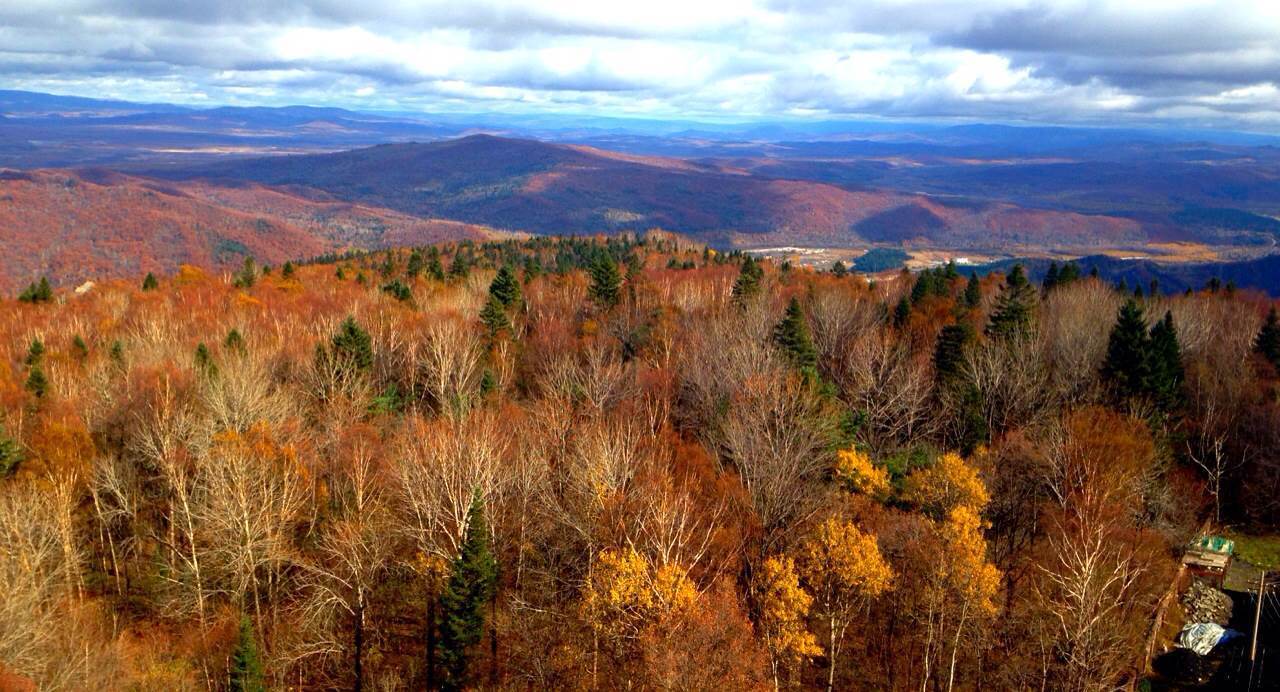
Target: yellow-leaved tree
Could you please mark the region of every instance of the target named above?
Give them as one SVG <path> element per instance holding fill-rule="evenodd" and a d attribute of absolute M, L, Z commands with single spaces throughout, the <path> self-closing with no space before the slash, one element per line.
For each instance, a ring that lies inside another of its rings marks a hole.
<path fill-rule="evenodd" d="M 940 520 L 948 516 L 953 509 L 959 506 L 966 506 L 980 513 L 988 504 L 990 497 L 985 485 L 974 467 L 970 465 L 957 453 L 947 452 L 934 465 L 913 472 L 907 479 L 906 498 L 918 505 L 933 517 Z"/>
<path fill-rule="evenodd" d="M 878 501 L 882 501 L 888 498 L 891 492 L 888 470 L 874 465 L 868 453 L 852 448 L 837 452 L 835 474 L 836 478 L 848 490 L 866 495 Z"/>
<path fill-rule="evenodd" d="M 813 601 L 812 596 L 801 588 L 793 559 L 786 556 L 777 556 L 766 559 L 756 574 L 756 593 L 759 630 L 769 652 L 771 669 L 775 690 L 780 688 L 780 679 L 783 673 L 790 673 L 801 661 L 821 653 L 814 636 L 807 628 L 806 619 Z"/>
<path fill-rule="evenodd" d="M 819 525 L 813 535 L 801 545 L 797 561 L 802 579 L 815 597 L 815 614 L 824 620 L 828 627 L 828 691 L 833 688 L 838 656 L 845 632 L 858 612 L 891 588 L 895 576 L 881 553 L 875 537 L 860 530 L 851 523 L 831 518 Z"/>

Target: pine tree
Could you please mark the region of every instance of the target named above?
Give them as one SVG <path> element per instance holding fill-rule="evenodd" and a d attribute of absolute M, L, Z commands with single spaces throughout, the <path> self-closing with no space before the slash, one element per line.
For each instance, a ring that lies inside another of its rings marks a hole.
<path fill-rule="evenodd" d="M 430 278 L 439 281 L 445 281 L 445 273 L 441 262 L 438 255 L 430 257 L 427 266 L 427 273 Z"/>
<path fill-rule="evenodd" d="M 282 278 L 289 279 L 293 278 L 296 272 L 294 264 L 290 261 L 286 261 L 282 268 Z"/>
<path fill-rule="evenodd" d="M 82 336 L 77 334 L 73 339 L 72 344 L 72 352 L 75 358 L 82 361 L 86 359 L 89 354 L 87 345 Z"/>
<path fill-rule="evenodd" d="M 519 283 L 509 265 L 504 264 L 499 270 L 489 288 L 489 295 L 498 301 L 503 308 L 510 308 L 515 306 L 521 301 L 521 292 Z"/>
<path fill-rule="evenodd" d="M 467 686 L 472 650 L 483 638 L 485 625 L 485 607 L 496 595 L 498 567 L 490 547 L 489 531 L 485 517 L 483 503 L 477 490 L 473 495 L 461 552 L 453 563 L 450 575 L 440 598 L 442 616 L 440 643 L 440 657 L 446 673 L 445 689 L 461 689 Z"/>
<path fill-rule="evenodd" d="M 232 328 L 228 333 L 224 340 L 223 345 L 225 349 L 243 355 L 247 352 L 247 345 L 242 335 L 236 328 Z"/>
<path fill-rule="evenodd" d="M 1102 376 L 1112 385 L 1118 397 L 1127 398 L 1142 395 L 1148 391 L 1151 379 L 1150 364 L 1150 338 L 1146 325 L 1143 309 L 1134 299 L 1128 299 L 1118 313 L 1117 321 L 1110 334 L 1106 359 L 1102 368 Z"/>
<path fill-rule="evenodd" d="M 590 271 L 592 282 L 590 289 L 590 296 L 597 304 L 606 309 L 616 306 L 621 301 L 621 276 L 617 265 L 608 253 L 602 252 L 592 265 Z"/>
<path fill-rule="evenodd" d="M 110 359 L 119 366 L 124 366 L 125 362 L 125 356 L 123 343 L 119 340 L 115 340 L 110 347 L 109 354 Z"/>
<path fill-rule="evenodd" d="M 25 365 L 29 367 L 38 366 L 41 362 L 45 353 L 45 348 L 42 341 L 38 338 L 34 338 L 30 344 L 27 355 L 24 361 Z"/>
<path fill-rule="evenodd" d="M 1060 280 L 1060 270 L 1057 261 L 1052 261 L 1049 267 L 1042 283 L 1042 288 L 1046 293 L 1050 291 L 1058 285 Z"/>
<path fill-rule="evenodd" d="M 1280 370 L 1280 318 L 1278 318 L 1276 308 L 1272 306 L 1264 323 L 1256 338 L 1254 346 L 1256 352 L 1264 356 L 1274 366 Z"/>
<path fill-rule="evenodd" d="M 976 309 L 981 303 L 982 296 L 980 280 L 976 272 L 970 274 L 963 296 L 963 303 L 966 308 L 972 309 Z"/>
<path fill-rule="evenodd" d="M 938 382 L 942 384 L 947 384 L 956 380 L 960 374 L 960 368 L 964 358 L 964 349 L 974 337 L 973 329 L 968 323 L 963 322 L 946 326 L 940 331 L 935 347 L 934 355 L 935 375 Z"/>
<path fill-rule="evenodd" d="M 349 316 L 341 325 L 338 332 L 331 338 L 331 354 L 334 360 L 343 367 L 353 369 L 357 371 L 366 371 L 372 366 L 373 358 L 371 339 L 368 333 L 359 326 L 353 316 Z"/>
<path fill-rule="evenodd" d="M 41 303 L 50 302 L 53 297 L 52 289 L 46 277 L 41 277 L 40 282 L 29 284 L 19 296 L 19 300 L 23 302 L 33 303 Z"/>
<path fill-rule="evenodd" d="M 399 280 L 395 279 L 383 285 L 380 289 L 385 293 L 387 293 L 401 302 L 409 301 L 412 297 L 412 293 L 410 288 Z"/>
<path fill-rule="evenodd" d="M 1064 286 L 1080 279 L 1081 273 L 1078 265 L 1074 261 L 1064 264 L 1059 274 L 1056 286 Z"/>
<path fill-rule="evenodd" d="M 30 368 L 27 379 L 25 383 L 25 388 L 37 398 L 43 398 L 46 392 L 48 384 L 47 379 L 39 365 Z"/>
<path fill-rule="evenodd" d="M 264 668 L 258 648 L 253 625 L 247 616 L 242 616 L 239 627 L 237 643 L 233 653 L 229 675 L 229 689 L 233 692 L 266 692 Z"/>
<path fill-rule="evenodd" d="M 154 274 L 149 272 L 145 277 L 142 283 L 142 291 L 151 291 L 158 288 L 158 282 Z"/>
<path fill-rule="evenodd" d="M 1181 359 L 1181 350 L 1171 312 L 1167 311 L 1162 321 L 1156 324 L 1150 331 L 1150 375 L 1149 392 L 1163 411 L 1171 411 L 1177 408 L 1181 401 L 1181 390 L 1184 379 L 1184 370 Z"/>
<path fill-rule="evenodd" d="M 735 303 L 744 304 L 760 293 L 763 270 L 752 256 L 747 255 L 740 268 L 740 272 L 732 287 L 732 296 Z"/>
<path fill-rule="evenodd" d="M 500 300 L 495 296 L 491 295 L 488 299 L 480 314 L 481 321 L 488 332 L 490 339 L 495 339 L 503 331 L 510 331 L 511 324 Z"/>
<path fill-rule="evenodd" d="M 911 303 L 908 297 L 904 295 L 898 302 L 895 307 L 893 315 L 893 322 L 896 327 L 901 328 L 907 324 L 911 311 Z"/>
<path fill-rule="evenodd" d="M 420 250 L 415 248 L 412 251 L 407 262 L 405 272 L 406 277 L 411 278 L 416 278 L 422 272 L 424 265 L 424 260 Z"/>
<path fill-rule="evenodd" d="M 194 361 L 197 371 L 211 377 L 216 375 L 217 369 L 214 363 L 210 352 L 206 344 L 202 342 L 197 345 L 194 356 Z"/>
<path fill-rule="evenodd" d="M 793 297 L 788 305 L 784 317 L 775 327 L 773 334 L 773 340 L 789 359 L 792 365 L 806 374 L 816 374 L 817 356 L 803 311 L 798 300 Z"/>
<path fill-rule="evenodd" d="M 23 459 L 22 449 L 18 442 L 8 436 L 2 426 L 0 426 L 0 481 L 12 473 Z"/>
<path fill-rule="evenodd" d="M 1007 276 L 986 330 L 989 336 L 1002 339 L 1025 337 L 1031 328 L 1034 292 L 1025 276 L 1022 266 L 1015 264 Z"/>
<path fill-rule="evenodd" d="M 837 260 L 833 265 L 832 270 L 833 275 L 838 278 L 844 278 L 848 272 L 843 262 Z"/>

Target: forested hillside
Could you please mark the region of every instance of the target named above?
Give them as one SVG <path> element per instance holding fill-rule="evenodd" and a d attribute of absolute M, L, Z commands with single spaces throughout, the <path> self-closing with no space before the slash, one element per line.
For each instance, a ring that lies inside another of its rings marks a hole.
<path fill-rule="evenodd" d="M 1029 283 L 1020 267 L 979 279 L 945 267 L 870 283 L 858 276 L 760 262 L 659 236 L 460 243 L 241 268 L 225 278 L 186 265 L 174 274 L 102 282 L 81 294 L 34 283 L 19 300 L 0 299 L 0 687 L 22 689 L 663 689 L 1108 690 L 1145 678 L 1151 629 L 1185 546 L 1206 524 L 1274 532 L 1280 493 L 1280 325 L 1267 298 L 1220 287 L 1173 297 L 1131 294 L 1068 268 L 1043 286 Z"/>

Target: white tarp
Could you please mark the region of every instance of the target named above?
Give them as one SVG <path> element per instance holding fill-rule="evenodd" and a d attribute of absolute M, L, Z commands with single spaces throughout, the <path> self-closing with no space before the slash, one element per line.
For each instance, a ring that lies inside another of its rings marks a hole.
<path fill-rule="evenodd" d="M 1215 623 L 1192 623 L 1185 626 L 1179 635 L 1177 643 L 1180 647 L 1189 649 L 1201 656 L 1206 655 L 1218 644 L 1231 639 L 1240 634 L 1236 631 L 1227 629 Z"/>

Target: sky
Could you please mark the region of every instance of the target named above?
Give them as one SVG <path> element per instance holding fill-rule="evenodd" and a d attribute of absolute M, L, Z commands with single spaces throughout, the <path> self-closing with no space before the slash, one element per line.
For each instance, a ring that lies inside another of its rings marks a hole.
<path fill-rule="evenodd" d="M 3 0 L 0 4 L 0 87 L 123 100 L 219 105 L 327 105 L 366 110 L 590 114 L 675 119 L 866 118 L 1004 121 L 1102 125 L 1162 125 L 1280 132 L 1280 0 L 643 0 L 635 2 L 552 0 L 516 2 L 479 0 Z"/>

